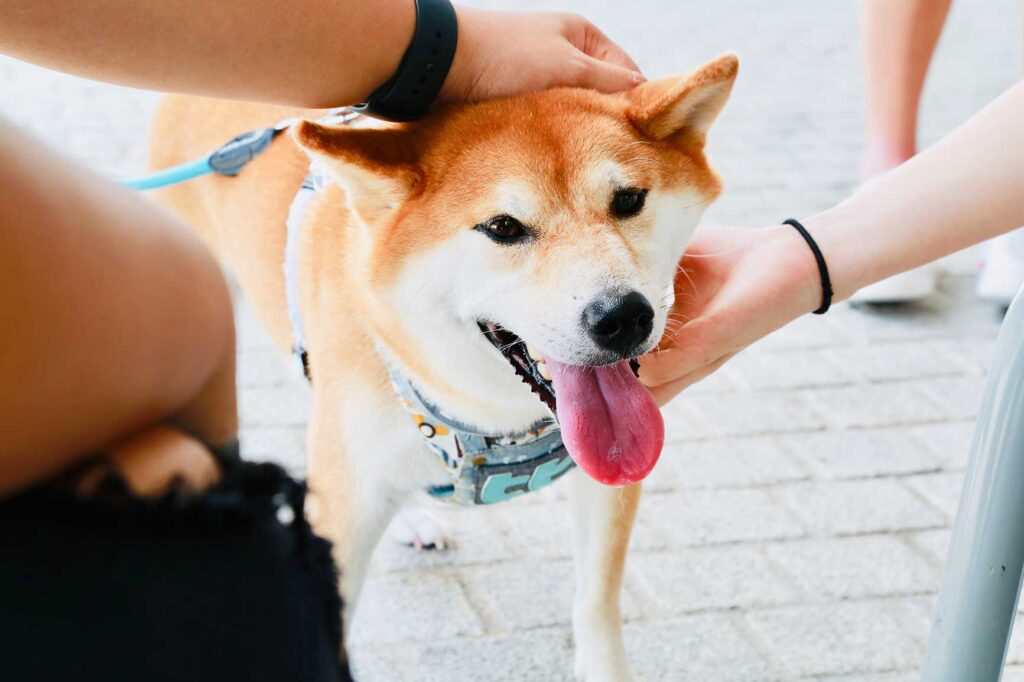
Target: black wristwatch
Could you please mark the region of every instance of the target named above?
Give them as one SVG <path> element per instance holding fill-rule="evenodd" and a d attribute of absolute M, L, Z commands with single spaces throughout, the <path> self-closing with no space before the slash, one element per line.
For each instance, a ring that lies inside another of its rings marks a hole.
<path fill-rule="evenodd" d="M 374 117 L 392 121 L 411 121 L 422 117 L 440 92 L 455 56 L 458 34 L 457 16 L 450 0 L 415 0 L 416 12 L 416 23 L 413 38 L 401 61 L 396 73 L 385 83 L 374 91 L 365 102 L 352 108 Z"/>

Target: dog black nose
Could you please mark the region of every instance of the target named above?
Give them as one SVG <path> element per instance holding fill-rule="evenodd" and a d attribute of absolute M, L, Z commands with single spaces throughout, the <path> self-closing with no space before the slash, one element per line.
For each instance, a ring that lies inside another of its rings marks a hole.
<path fill-rule="evenodd" d="M 625 294 L 603 295 L 590 302 L 583 311 L 583 323 L 591 339 L 602 348 L 613 351 L 623 357 L 627 357 L 648 339 L 653 328 L 654 311 L 646 298 L 638 292 L 632 291 Z"/>

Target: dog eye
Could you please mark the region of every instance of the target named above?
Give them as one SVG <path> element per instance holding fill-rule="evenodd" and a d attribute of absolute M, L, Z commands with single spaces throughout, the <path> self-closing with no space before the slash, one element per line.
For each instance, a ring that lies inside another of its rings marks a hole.
<path fill-rule="evenodd" d="M 618 218 L 628 218 L 637 215 L 643 208 L 648 189 L 628 188 L 618 190 L 614 193 L 610 208 L 611 213 Z"/>
<path fill-rule="evenodd" d="M 521 222 L 510 216 L 506 215 L 501 215 L 490 219 L 484 223 L 476 225 L 474 229 L 482 232 L 494 241 L 505 244 L 513 243 L 522 240 L 530 234 Z"/>

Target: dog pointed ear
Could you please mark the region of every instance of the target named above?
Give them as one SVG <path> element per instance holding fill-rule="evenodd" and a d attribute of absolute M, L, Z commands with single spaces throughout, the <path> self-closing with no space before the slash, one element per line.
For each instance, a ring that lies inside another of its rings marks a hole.
<path fill-rule="evenodd" d="M 685 75 L 671 77 L 645 83 L 635 88 L 629 95 L 632 103 L 627 112 L 628 119 L 646 135 L 655 139 L 690 138 L 702 146 L 708 130 L 728 99 L 738 71 L 739 62 L 735 54 L 727 53 Z"/>
<path fill-rule="evenodd" d="M 293 127 L 292 137 L 311 159 L 316 167 L 340 185 L 345 191 L 349 206 L 366 225 L 372 224 L 396 209 L 415 192 L 422 182 L 422 173 L 416 164 L 417 154 L 412 134 L 404 128 L 354 128 L 346 126 L 326 126 L 306 119 Z"/>

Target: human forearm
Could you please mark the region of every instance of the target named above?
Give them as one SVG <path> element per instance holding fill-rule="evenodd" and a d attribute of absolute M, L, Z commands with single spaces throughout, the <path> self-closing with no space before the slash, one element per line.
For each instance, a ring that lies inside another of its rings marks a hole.
<path fill-rule="evenodd" d="M 1024 128 L 1019 124 L 1024 114 L 1024 84 L 1018 84 L 940 142 L 864 188 L 838 206 L 804 221 L 826 255 L 837 300 L 845 299 L 863 286 L 931 261 L 1024 224 Z"/>
<path fill-rule="evenodd" d="M 271 0 L 180 0 L 168 3 L 127 0 L 49 0 L 0 0 L 0 52 L 78 75 L 144 88 L 319 108 L 358 103 L 395 73 L 414 33 L 415 0 L 306 0 L 298 11 Z M 454 59 L 437 99 L 470 101 L 507 96 L 558 86 L 586 87 L 611 92 L 627 89 L 644 81 L 636 65 L 625 52 L 579 15 L 549 12 L 496 12 L 456 6 L 458 38 Z"/>
<path fill-rule="evenodd" d="M 308 0 L 296 6 L 285 6 L 275 0 L 179 0 L 175 2 L 139 2 L 135 0 L 96 0 L 84 3 L 73 0 L 0 0 L 0 14 L 4 17 L 0 40 L 0 51 L 54 69 L 133 86 L 312 107 L 325 107 L 359 102 L 394 73 L 410 41 L 416 21 L 413 0 Z"/>

